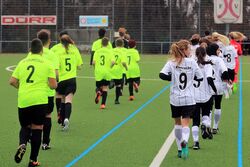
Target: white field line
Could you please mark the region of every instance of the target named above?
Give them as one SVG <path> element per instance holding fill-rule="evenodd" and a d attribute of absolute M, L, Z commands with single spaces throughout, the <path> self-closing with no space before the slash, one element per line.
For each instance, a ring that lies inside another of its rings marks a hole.
<path fill-rule="evenodd" d="M 166 140 L 157 154 L 151 163 L 149 167 L 160 167 L 161 164 L 167 154 L 170 149 L 172 145 L 175 140 L 174 129 L 172 131 Z"/>
<path fill-rule="evenodd" d="M 141 78 L 141 80 L 150 81 L 161 81 L 161 79 L 151 78 Z M 17 65 L 11 65 L 13 66 L 9 66 L 5 68 L 6 70 L 11 72 L 14 71 L 14 70 L 16 66 Z M 77 78 L 88 79 L 94 79 L 94 77 L 92 76 L 77 76 Z M 244 80 L 241 82 L 245 83 L 249 83 L 250 81 L 250 80 Z"/>

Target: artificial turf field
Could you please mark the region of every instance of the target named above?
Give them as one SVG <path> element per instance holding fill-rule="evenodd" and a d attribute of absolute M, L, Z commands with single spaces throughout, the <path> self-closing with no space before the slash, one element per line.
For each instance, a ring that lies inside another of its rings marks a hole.
<path fill-rule="evenodd" d="M 148 167 L 173 129 L 173 121 L 171 117 L 169 102 L 169 88 L 165 87 L 170 83 L 158 80 L 158 75 L 163 66 L 168 58 L 166 55 L 142 55 L 140 64 L 142 81 L 138 94 L 135 94 L 135 101 L 128 101 L 128 87 L 124 88 L 123 96 L 120 99 L 121 105 L 114 105 L 115 91 L 109 89 L 106 110 L 100 110 L 98 105 L 94 103 L 95 91 L 95 82 L 93 78 L 93 67 L 88 66 L 89 56 L 83 56 L 84 64 L 84 68 L 78 73 L 77 86 L 78 84 L 77 92 L 74 98 L 72 115 L 70 121 L 70 130 L 64 133 L 56 121 L 56 111 L 53 112 L 53 124 L 51 136 L 51 143 L 52 149 L 47 151 L 40 150 L 39 157 L 38 157 L 42 167 L 60 167 L 64 166 L 95 167 Z M 249 87 L 250 83 L 249 75 L 250 65 L 250 57 L 242 56 L 242 98 L 240 98 L 240 89 L 228 99 L 223 98 L 222 113 L 222 118 L 219 126 L 220 130 L 213 140 L 203 140 L 200 136 L 200 142 L 201 150 L 195 151 L 189 148 L 189 158 L 185 160 L 177 158 L 177 150 L 175 142 L 173 144 L 167 155 L 161 165 L 163 167 L 192 167 L 196 166 L 207 167 L 250 167 L 250 144 L 249 140 L 250 136 L 250 103 L 250 91 Z M 19 125 L 17 111 L 17 90 L 7 84 L 11 73 L 4 68 L 15 65 L 26 55 L 22 54 L 0 54 L 0 70 L 1 78 L 0 82 L 1 102 L 1 115 L 0 120 L 1 124 L 0 133 L 0 167 L 13 167 L 18 166 L 23 167 L 27 166 L 29 155 L 30 145 L 28 148 L 21 163 L 16 165 L 13 158 L 18 144 Z M 242 100 L 242 151 L 238 151 L 238 132 L 239 122 L 240 100 Z M 190 134 L 189 146 L 192 146 L 192 137 Z M 237 158 L 242 154 L 242 161 Z M 74 160 L 81 154 L 81 158 Z M 167 91 L 163 91 L 164 87 Z"/>

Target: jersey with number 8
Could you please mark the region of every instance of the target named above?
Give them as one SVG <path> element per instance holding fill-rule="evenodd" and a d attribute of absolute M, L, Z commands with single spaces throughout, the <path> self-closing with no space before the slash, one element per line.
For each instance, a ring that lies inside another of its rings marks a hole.
<path fill-rule="evenodd" d="M 170 100 L 170 104 L 174 105 L 175 106 L 182 106 L 193 105 L 196 103 L 194 95 L 194 88 L 193 86 L 194 82 L 194 78 L 195 76 L 199 79 L 203 78 L 202 74 L 196 62 L 191 58 L 184 58 L 182 62 L 178 65 L 177 64 L 177 63 L 171 60 L 167 62 L 161 71 L 161 73 L 163 73 L 167 75 L 171 74 L 171 79 Z"/>

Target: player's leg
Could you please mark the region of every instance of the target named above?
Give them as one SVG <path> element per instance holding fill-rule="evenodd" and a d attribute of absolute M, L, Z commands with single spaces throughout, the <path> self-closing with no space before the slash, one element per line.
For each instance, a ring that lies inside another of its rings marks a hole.
<path fill-rule="evenodd" d="M 139 92 L 140 78 L 141 77 L 136 77 L 138 78 L 134 78 L 133 86 L 135 90 L 136 94 L 137 93 Z"/>
<path fill-rule="evenodd" d="M 132 101 L 136 98 L 134 98 L 133 89 L 133 79 L 131 78 L 128 79 L 129 89 L 129 96 L 130 94 L 129 100 Z"/>
<path fill-rule="evenodd" d="M 95 103 L 98 104 L 102 94 L 102 90 L 101 81 L 96 81 L 96 91 L 95 89 L 96 94 L 95 99 Z"/>
<path fill-rule="evenodd" d="M 106 103 L 108 92 L 108 87 L 109 81 L 103 80 L 102 93 L 102 98 L 101 107 L 99 108 L 104 109 L 106 108 Z"/>
<path fill-rule="evenodd" d="M 32 133 L 31 140 L 31 149 L 30 156 L 29 167 L 37 166 L 41 165 L 40 164 L 37 159 L 38 158 L 39 150 L 41 143 L 41 139 L 43 127 L 43 125 L 46 113 L 48 110 L 48 105 L 46 104 L 42 105 L 37 105 L 32 107 L 32 120 L 31 129 Z"/>
<path fill-rule="evenodd" d="M 222 95 L 215 95 L 215 105 L 214 118 L 213 133 L 214 134 L 216 134 L 218 130 L 219 120 L 220 122 L 221 116 L 221 107 Z"/>
<path fill-rule="evenodd" d="M 14 159 L 17 162 L 15 163 L 20 163 L 26 151 L 26 147 L 27 143 L 31 136 L 31 128 L 30 130 L 31 124 L 31 118 L 29 114 L 29 110 L 26 109 L 28 108 L 18 108 L 18 112 L 19 120 L 21 126 L 19 134 L 19 145 L 16 153 Z"/>
<path fill-rule="evenodd" d="M 208 102 L 203 103 L 201 107 L 202 113 L 202 125 L 206 125 L 205 126 L 205 127 L 203 126 L 203 131 L 204 131 L 208 134 L 208 138 L 210 139 L 214 138 L 213 137 L 211 129 L 211 123 L 209 115 L 210 115 L 210 109 L 211 101 L 209 101 L 213 99 L 209 98 L 211 99 L 207 101 Z"/>
<path fill-rule="evenodd" d="M 52 125 L 51 118 L 51 113 L 53 112 L 54 106 L 54 97 L 48 97 L 48 111 L 47 111 L 44 123 L 43 129 L 43 133 L 42 148 L 43 150 L 47 150 L 51 148 L 49 144 L 50 142 L 50 134 Z"/>
<path fill-rule="evenodd" d="M 197 103 L 199 104 L 196 104 L 195 112 L 192 115 L 193 121 L 192 130 L 192 134 L 194 143 L 193 145 L 193 149 L 196 150 L 200 149 L 199 142 L 199 133 L 200 117 L 200 111 L 201 107 L 199 106 L 202 104 Z"/>
<path fill-rule="evenodd" d="M 121 94 L 121 87 L 122 79 L 116 79 L 114 80 L 116 88 L 115 93 L 116 97 L 115 100 L 115 104 L 120 104 L 119 99 L 119 98 Z"/>
<path fill-rule="evenodd" d="M 176 142 L 178 150 L 178 153 L 177 155 L 180 159 L 182 155 L 182 149 L 181 145 L 182 139 L 182 132 L 181 117 L 180 110 L 179 112 L 178 107 L 171 105 L 169 106 L 171 106 L 172 118 L 174 119 L 175 123 L 174 127 L 175 135 Z"/>

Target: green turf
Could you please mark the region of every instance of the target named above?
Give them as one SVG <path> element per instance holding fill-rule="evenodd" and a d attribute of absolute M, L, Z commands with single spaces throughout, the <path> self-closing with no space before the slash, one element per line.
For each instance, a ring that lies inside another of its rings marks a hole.
<path fill-rule="evenodd" d="M 95 92 L 94 94 L 95 83 L 94 79 L 88 78 L 77 78 L 78 87 L 77 92 L 73 102 L 73 109 L 70 130 L 66 133 L 61 131 L 60 127 L 56 123 L 56 112 L 53 113 L 53 124 L 51 145 L 53 149 L 46 151 L 40 150 L 39 159 L 44 167 L 50 166 L 57 167 L 65 166 L 105 134 L 135 111 L 150 99 L 169 83 L 154 79 L 158 79 L 158 74 L 161 69 L 167 60 L 167 56 L 151 55 L 143 55 L 140 63 L 142 76 L 141 77 L 149 80 L 142 80 L 141 86 L 138 94 L 135 94 L 136 99 L 132 102 L 128 101 L 128 91 L 126 86 L 120 101 L 121 105 L 114 105 L 114 89 L 110 90 L 108 96 L 107 109 L 101 111 L 94 101 Z M 144 108 L 134 117 L 98 145 L 88 154 L 76 163 L 74 166 L 99 167 L 144 167 L 150 164 L 174 126 L 169 106 L 169 89 Z M 162 164 L 163 167 L 168 166 L 178 166 L 193 167 L 195 164 L 203 167 L 216 166 L 237 166 L 237 141 L 238 119 L 238 94 L 234 94 L 229 100 L 223 100 L 222 120 L 220 125 L 221 131 L 212 141 L 205 141 L 200 138 L 201 146 L 202 150 L 196 151 L 190 150 L 190 155 L 189 159 L 185 161 L 176 158 L 176 144 L 174 143 Z M 1 78 L 0 82 L 1 92 L 1 115 L 0 119 L 1 125 L 0 132 L 1 136 L 0 141 L 0 166 L 6 167 L 13 166 L 27 166 L 27 162 L 29 158 L 29 151 L 27 151 L 20 165 L 16 165 L 13 159 L 14 154 L 18 145 L 18 140 L 19 124 L 17 114 L 17 91 L 8 85 L 8 80 L 11 74 L 5 70 L 5 67 L 14 65 L 26 55 L 18 55 L 6 54 L 0 56 L 0 66 Z M 248 102 L 250 90 L 248 88 L 249 82 L 243 82 L 243 158 L 244 166 L 249 165 L 249 143 L 247 140 L 249 137 L 249 120 L 250 115 L 247 110 L 249 106 Z M 93 68 L 88 66 L 89 56 L 83 56 L 85 64 L 83 69 L 79 72 L 78 76 L 93 76 Z M 249 76 L 247 73 L 249 69 L 249 64 L 243 64 L 243 80 L 248 80 Z M 250 63 L 250 57 L 244 57 L 243 63 Z M 190 135 L 190 146 L 192 142 L 192 138 Z"/>

